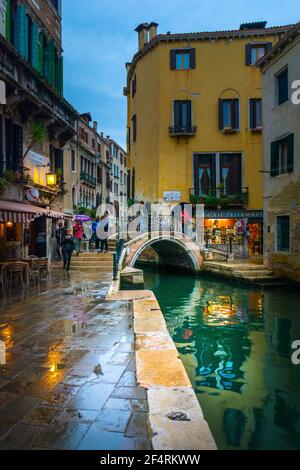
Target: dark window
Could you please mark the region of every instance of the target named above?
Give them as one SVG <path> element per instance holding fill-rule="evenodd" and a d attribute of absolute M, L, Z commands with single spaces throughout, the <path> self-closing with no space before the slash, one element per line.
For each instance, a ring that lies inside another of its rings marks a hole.
<path fill-rule="evenodd" d="M 262 100 L 260 99 L 250 99 L 250 129 L 257 129 L 262 127 Z"/>
<path fill-rule="evenodd" d="M 136 92 L 136 75 L 134 75 L 134 77 L 132 81 L 132 97 L 134 97 Z"/>
<path fill-rule="evenodd" d="M 256 43 L 254 44 L 247 44 L 246 47 L 246 65 L 255 65 L 257 61 L 261 59 L 272 47 L 272 43 Z"/>
<path fill-rule="evenodd" d="M 293 172 L 294 168 L 294 134 L 290 134 L 290 135 L 283 139 L 272 142 L 271 147 L 271 176 L 274 177 L 283 174 Z"/>
<path fill-rule="evenodd" d="M 242 193 L 242 159 L 241 154 L 220 154 L 220 182 L 224 189 L 224 195 L 234 195 Z"/>
<path fill-rule="evenodd" d="M 103 180 L 102 173 L 102 169 L 99 165 L 97 168 L 97 176 L 98 184 L 102 184 Z"/>
<path fill-rule="evenodd" d="M 76 170 L 76 159 L 75 152 L 72 148 L 71 153 L 71 171 L 75 172 Z"/>
<path fill-rule="evenodd" d="M 235 130 L 239 130 L 239 99 L 219 99 L 219 126 L 220 130 L 229 129 Z"/>
<path fill-rule="evenodd" d="M 98 150 L 99 155 L 101 152 L 101 145 L 99 142 L 97 146 Z"/>
<path fill-rule="evenodd" d="M 84 133 L 85 137 L 85 142 L 88 143 L 89 141 L 88 137 L 88 133 L 86 132 Z"/>
<path fill-rule="evenodd" d="M 281 73 L 277 75 L 276 80 L 277 78 L 277 101 L 278 105 L 280 105 L 287 101 L 288 101 L 289 97 L 288 82 L 288 70 L 286 67 L 286 69 L 281 72 Z"/>
<path fill-rule="evenodd" d="M 216 184 L 215 159 L 215 154 L 200 154 L 194 156 L 194 182 L 195 194 L 199 196 L 206 196 L 216 189 Z"/>
<path fill-rule="evenodd" d="M 96 145 L 94 137 L 92 140 L 92 147 L 95 151 L 96 148 Z"/>
<path fill-rule="evenodd" d="M 177 100 L 175 101 L 174 102 L 174 117 L 173 115 L 175 131 L 176 130 L 178 131 L 183 130 L 190 130 L 192 126 L 192 105 L 190 100 Z"/>
<path fill-rule="evenodd" d="M 132 119 L 132 123 L 133 137 L 133 142 L 136 142 L 137 136 L 137 118 L 135 114 Z"/>
<path fill-rule="evenodd" d="M 289 252 L 290 250 L 290 217 L 288 216 L 278 216 L 277 219 L 277 251 Z"/>
<path fill-rule="evenodd" d="M 1 157 L 0 171 L 2 175 L 6 170 L 18 171 L 17 170 L 21 171 L 23 167 L 23 128 L 13 123 L 13 121 L 9 119 L 2 118 L 0 121 L 0 125 L 4 122 L 4 133 L 2 126 L 0 130 L 1 134 L 0 143 L 0 152 Z M 5 132 L 5 141 L 2 137 Z"/>
<path fill-rule="evenodd" d="M 170 65 L 172 70 L 182 70 L 195 69 L 196 65 L 196 53 L 194 48 L 189 48 L 191 49 L 177 49 L 179 50 L 174 49 L 170 51 Z"/>

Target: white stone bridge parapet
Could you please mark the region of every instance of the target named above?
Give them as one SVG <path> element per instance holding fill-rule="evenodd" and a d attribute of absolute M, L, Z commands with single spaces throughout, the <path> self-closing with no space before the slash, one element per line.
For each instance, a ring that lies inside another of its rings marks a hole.
<path fill-rule="evenodd" d="M 200 246 L 193 240 L 191 238 L 180 233 L 167 234 L 156 232 L 158 233 L 146 233 L 126 243 L 121 258 L 119 268 L 123 269 L 127 266 L 134 267 L 139 257 L 146 248 L 151 247 L 156 253 L 159 259 L 159 263 L 162 267 L 173 268 L 197 273 L 202 270 L 203 260 L 200 250 Z"/>

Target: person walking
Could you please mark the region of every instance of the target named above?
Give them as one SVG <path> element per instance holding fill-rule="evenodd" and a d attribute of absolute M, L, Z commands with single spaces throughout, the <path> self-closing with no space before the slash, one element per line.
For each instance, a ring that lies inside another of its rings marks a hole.
<path fill-rule="evenodd" d="M 97 227 L 99 223 L 100 219 L 98 216 L 92 224 L 92 235 L 89 241 L 89 251 L 93 251 L 93 244 L 95 244 L 95 248 L 98 252 L 99 251 L 100 241 L 97 235 Z"/>
<path fill-rule="evenodd" d="M 68 273 L 70 270 L 72 255 L 75 248 L 75 240 L 73 236 L 72 235 L 71 230 L 68 229 L 64 238 L 62 244 L 62 250 L 64 262 L 63 269 L 66 269 Z"/>
<path fill-rule="evenodd" d="M 83 226 L 81 221 L 77 221 L 74 227 L 73 226 L 73 230 L 75 241 L 75 247 L 77 256 L 79 256 L 79 255 L 81 251 L 81 243 L 85 235 L 84 236 L 84 231 Z"/>
<path fill-rule="evenodd" d="M 98 230 L 98 235 L 100 231 L 100 253 L 108 253 L 108 246 L 109 226 L 109 213 L 106 211 L 105 213 L 100 219 Z"/>
<path fill-rule="evenodd" d="M 55 233 L 56 241 L 56 246 L 57 260 L 60 261 L 62 260 L 62 245 L 64 238 L 66 234 L 65 227 L 64 229 L 63 223 L 59 223 L 58 227 Z"/>

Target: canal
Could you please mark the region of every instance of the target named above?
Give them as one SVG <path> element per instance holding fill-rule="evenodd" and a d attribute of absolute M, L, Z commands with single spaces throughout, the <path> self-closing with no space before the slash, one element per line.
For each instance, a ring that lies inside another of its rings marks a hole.
<path fill-rule="evenodd" d="M 300 296 L 299 289 L 288 288 L 265 290 L 251 288 L 215 278 L 205 276 L 196 278 L 188 275 L 176 275 L 145 269 L 145 287 L 153 290 L 160 304 L 170 331 L 194 388 L 219 449 L 300 449 L 300 366 L 294 366 L 291 361 L 291 342 L 300 338 Z"/>

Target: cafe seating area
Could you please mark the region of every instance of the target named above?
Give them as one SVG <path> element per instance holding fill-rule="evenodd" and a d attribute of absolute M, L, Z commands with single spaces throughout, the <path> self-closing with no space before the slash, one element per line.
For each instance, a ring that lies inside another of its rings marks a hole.
<path fill-rule="evenodd" d="M 17 260 L 0 261 L 0 296 L 6 297 L 9 292 L 15 288 L 20 288 L 25 289 L 29 287 L 31 283 L 38 283 L 42 280 L 48 278 L 49 272 L 49 263 L 48 258 L 39 258 L 35 256 L 30 256 L 30 257 Z"/>

